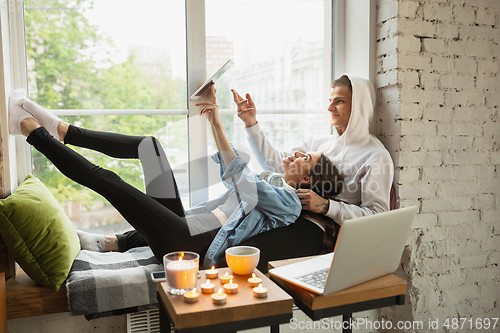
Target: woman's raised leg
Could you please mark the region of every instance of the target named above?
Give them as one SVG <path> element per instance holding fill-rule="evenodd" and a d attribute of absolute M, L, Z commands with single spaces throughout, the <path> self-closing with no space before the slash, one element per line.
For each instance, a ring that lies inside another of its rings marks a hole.
<path fill-rule="evenodd" d="M 215 234 L 211 233 L 203 233 L 192 237 L 185 219 L 180 217 L 157 201 L 125 182 L 116 174 L 93 164 L 77 153 L 52 137 L 43 127 L 37 127 L 27 137 L 28 142 L 47 157 L 59 170 L 69 178 L 103 195 L 144 238 L 151 247 L 159 261 L 165 253 L 176 250 L 189 250 L 204 254 Z M 23 132 L 24 119 L 20 126 Z"/>
<path fill-rule="evenodd" d="M 185 214 L 174 176 L 167 157 L 158 140 L 154 137 L 134 136 L 90 130 L 68 125 L 64 139 L 65 143 L 101 152 L 111 157 L 139 159 L 143 168 L 145 183 L 146 194 L 182 218 Z M 101 234 L 79 233 L 82 244 L 86 248 L 99 251 L 126 251 L 132 248 L 149 245 L 136 229 L 128 232 L 109 237 Z"/>
<path fill-rule="evenodd" d="M 174 212 L 181 217 L 185 215 L 175 179 L 167 157 L 158 139 L 150 136 L 135 136 L 113 133 L 89 130 L 69 125 L 64 141 L 65 144 L 69 144 L 98 151 L 112 157 L 119 158 L 124 158 L 139 159 L 143 168 L 145 182 L 146 194 L 153 198 Z"/>
<path fill-rule="evenodd" d="M 54 138 L 65 143 L 98 151 L 115 158 L 139 158 L 143 167 L 146 183 L 146 193 L 162 204 L 175 212 L 180 216 L 184 216 L 184 212 L 173 174 L 167 158 L 158 140 L 152 137 L 134 136 L 106 132 L 94 131 L 76 127 L 66 123 L 46 109 L 31 100 L 27 97 L 26 89 L 16 89 L 10 96 L 10 109 L 17 110 L 22 113 L 23 109 L 28 114 L 32 115 L 41 126 L 45 127 Z"/>

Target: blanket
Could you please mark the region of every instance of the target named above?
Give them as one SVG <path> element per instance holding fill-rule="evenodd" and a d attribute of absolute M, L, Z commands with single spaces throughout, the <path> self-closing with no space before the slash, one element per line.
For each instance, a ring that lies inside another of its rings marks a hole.
<path fill-rule="evenodd" d="M 151 280 L 151 273 L 157 271 L 163 271 L 163 266 L 157 260 L 149 247 L 139 247 L 123 253 L 115 252 L 95 252 L 82 250 L 76 258 L 69 274 L 66 284 L 68 296 L 69 308 L 71 315 L 84 315 L 88 320 L 113 315 L 145 310 L 157 307 L 156 283 Z"/>

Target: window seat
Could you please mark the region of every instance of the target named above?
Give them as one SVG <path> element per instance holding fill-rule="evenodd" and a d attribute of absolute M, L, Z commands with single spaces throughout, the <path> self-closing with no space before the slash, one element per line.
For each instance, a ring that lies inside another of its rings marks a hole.
<path fill-rule="evenodd" d="M 163 270 L 163 266 L 157 261 L 149 247 L 134 248 L 124 253 L 114 252 L 101 253 L 82 250 L 75 260 L 68 278 L 57 293 L 48 288 L 38 285 L 32 280 L 20 268 L 17 276 L 6 281 L 7 319 L 13 319 L 65 312 L 69 312 L 73 315 L 83 315 L 89 320 L 131 312 L 135 312 L 157 307 L 156 284 L 151 279 L 151 272 Z M 90 269 L 94 272 L 89 274 Z"/>
<path fill-rule="evenodd" d="M 69 311 L 66 288 L 63 284 L 58 292 L 54 292 L 49 288 L 38 285 L 25 274 L 20 268 L 15 278 L 11 278 L 5 282 L 6 287 L 7 319 L 14 319 L 51 314 Z"/>

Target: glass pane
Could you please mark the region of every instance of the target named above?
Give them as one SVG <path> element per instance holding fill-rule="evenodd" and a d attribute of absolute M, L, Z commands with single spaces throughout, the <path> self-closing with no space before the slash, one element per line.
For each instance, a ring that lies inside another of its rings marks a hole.
<path fill-rule="evenodd" d="M 185 8 L 183 0 L 58 0 L 42 1 L 44 11 L 37 8 L 39 1 L 25 2 L 26 39 L 27 43 L 28 85 L 31 98 L 49 109 L 186 109 L 186 71 Z M 45 3 L 50 3 L 48 9 Z"/>
<path fill-rule="evenodd" d="M 187 162 L 188 158 L 187 149 L 187 122 L 185 116 L 143 116 L 139 115 L 125 116 L 107 115 L 103 116 L 76 116 L 62 117 L 67 122 L 85 128 L 134 135 L 153 135 L 159 139 L 174 171 L 175 178 L 184 203 L 184 207 L 188 207 L 188 173 Z M 49 189 L 61 205 L 74 224 L 76 228 L 111 234 L 124 231 L 130 228 L 121 215 L 100 195 L 70 180 L 63 175 L 40 153 L 33 148 L 33 172 Z M 70 146 L 95 164 L 115 172 L 125 181 L 143 191 L 144 191 L 144 179 L 141 165 L 138 159 L 118 159 L 109 157 L 101 153 L 78 147 Z"/>
<path fill-rule="evenodd" d="M 210 75 L 228 59 L 233 59 L 235 64 L 217 83 L 218 101 L 222 108 L 233 108 L 229 88 L 235 89 L 242 94 L 249 91 L 260 109 L 318 109 L 324 105 L 323 86 L 325 70 L 323 70 L 324 50 L 324 0 L 298 0 L 294 1 L 282 0 L 265 1 L 231 0 L 206 0 L 206 31 L 207 75 Z"/>
<path fill-rule="evenodd" d="M 220 107 L 224 109 L 236 110 L 230 89 L 234 89 L 242 95 L 250 93 L 256 105 L 258 122 L 270 141 L 277 149 L 287 150 L 299 144 L 301 140 L 314 134 L 330 134 L 329 116 L 324 106 L 328 97 L 324 95 L 324 75 L 328 75 L 323 65 L 325 54 L 331 57 L 331 50 L 325 50 L 324 35 L 324 0 L 298 0 L 294 1 L 280 0 L 267 1 L 227 0 L 206 0 L 206 29 L 207 75 L 210 75 L 228 59 L 233 59 L 234 65 L 217 83 L 217 100 Z M 235 115 L 222 115 L 223 121 L 230 140 L 239 151 L 248 154 L 250 159 L 249 165 L 254 172 L 263 171 L 249 148 L 243 122 Z M 216 172 L 210 172 L 211 185 L 210 198 L 219 195 L 224 189 Z M 213 153 L 216 149 L 209 129 L 208 133 L 209 151 Z M 300 114 L 286 114 L 288 110 L 307 110 Z M 272 114 L 274 110 L 280 110 L 280 114 Z M 210 165 L 210 170 L 216 169 L 214 165 Z"/>
<path fill-rule="evenodd" d="M 306 138 L 318 133 L 329 134 L 330 128 L 327 111 L 323 111 L 325 115 L 321 114 L 282 114 L 276 115 L 270 114 L 266 114 L 258 116 L 260 127 L 266 134 L 266 136 L 276 149 L 283 151 L 288 150 L 301 144 L 301 141 Z M 247 136 L 243 122 L 235 115 L 222 115 L 221 117 L 225 128 L 231 142 L 242 157 L 250 159 L 248 165 L 253 172 L 259 173 L 263 170 L 254 155 L 248 143 Z M 214 198 L 225 192 L 225 188 L 220 179 L 219 166 L 210 160 L 209 165 L 209 175 L 210 185 L 209 192 L 210 198 Z M 214 154 L 217 150 L 210 128 L 208 126 L 208 134 L 209 154 Z M 326 123 L 322 120 L 326 114 Z"/>

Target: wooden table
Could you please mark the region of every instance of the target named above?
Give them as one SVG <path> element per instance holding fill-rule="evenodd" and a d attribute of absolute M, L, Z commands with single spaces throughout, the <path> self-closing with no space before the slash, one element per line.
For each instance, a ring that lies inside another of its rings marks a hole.
<path fill-rule="evenodd" d="M 345 328 L 344 322 L 350 323 L 352 320 L 352 313 L 378 308 L 396 305 L 404 305 L 407 282 L 393 274 L 384 276 L 350 288 L 330 294 L 326 296 L 317 295 L 302 288 L 273 276 L 271 278 L 293 297 L 296 305 L 314 321 L 325 318 L 341 315 L 343 316 L 343 332 L 351 332 L 351 328 Z M 309 258 L 296 258 L 293 259 L 269 262 L 269 269 L 297 262 Z"/>
<path fill-rule="evenodd" d="M 183 296 L 172 295 L 167 292 L 167 286 L 165 282 L 158 283 L 157 287 L 160 306 L 160 332 L 170 332 L 170 324 L 173 324 L 175 332 L 181 333 L 202 332 L 234 332 L 241 330 L 266 326 L 271 326 L 271 332 L 279 332 L 279 324 L 289 323 L 293 315 L 292 309 L 294 300 L 278 286 L 257 269 L 253 272 L 263 280 L 263 286 L 268 288 L 268 297 L 264 299 L 253 298 L 253 291 L 247 281 L 250 275 L 244 276 L 234 275 L 234 282 L 239 285 L 238 294 L 228 294 L 226 305 L 213 305 L 211 295 L 201 293 L 198 303 L 190 304 L 184 302 Z M 201 290 L 200 285 L 207 281 L 203 270 L 197 284 L 197 290 Z M 215 284 L 215 293 L 222 285 L 218 278 L 210 281 Z M 219 268 L 219 277 L 227 272 L 232 273 L 228 268 Z"/>

